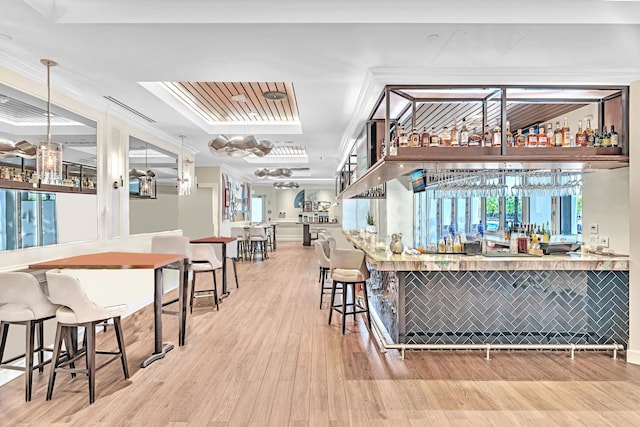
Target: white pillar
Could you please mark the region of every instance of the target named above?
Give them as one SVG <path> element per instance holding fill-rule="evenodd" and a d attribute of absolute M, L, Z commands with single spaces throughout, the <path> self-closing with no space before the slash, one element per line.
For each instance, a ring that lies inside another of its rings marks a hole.
<path fill-rule="evenodd" d="M 636 364 L 640 364 L 640 229 L 636 224 L 630 223 L 630 261 L 629 306 L 629 339 L 627 355 L 627 361 Z M 635 145 L 640 145 L 640 81 L 635 81 L 630 84 L 629 137 L 629 153 L 630 157 L 629 178 L 629 221 L 634 221 L 634 212 L 640 212 L 640 153 L 635 153 Z"/>

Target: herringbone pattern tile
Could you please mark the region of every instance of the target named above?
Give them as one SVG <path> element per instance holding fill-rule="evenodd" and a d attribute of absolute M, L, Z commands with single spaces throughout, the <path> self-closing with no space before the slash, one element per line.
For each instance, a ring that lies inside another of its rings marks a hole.
<path fill-rule="evenodd" d="M 617 342 L 626 345 L 628 338 L 628 273 L 613 271 L 592 272 L 580 271 L 495 271 L 485 272 L 406 272 L 406 343 L 597 343 L 601 344 Z"/>

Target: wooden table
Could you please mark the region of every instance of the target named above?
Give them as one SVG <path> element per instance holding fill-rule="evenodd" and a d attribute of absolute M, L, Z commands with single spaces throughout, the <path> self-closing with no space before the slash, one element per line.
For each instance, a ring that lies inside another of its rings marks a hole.
<path fill-rule="evenodd" d="M 162 271 L 164 267 L 174 264 L 178 265 L 180 272 L 179 297 L 179 346 L 183 346 L 185 342 L 186 324 L 187 277 L 186 258 L 181 254 L 138 253 L 124 252 L 103 252 L 76 256 L 52 260 L 28 265 L 32 269 L 154 269 L 154 353 L 142 362 L 141 367 L 144 368 L 156 360 L 163 358 L 174 347 L 171 343 L 163 347 L 162 334 L 162 298 L 163 294 L 162 279 Z"/>
<path fill-rule="evenodd" d="M 216 244 L 221 245 L 222 249 L 222 292 L 219 298 L 223 299 L 229 296 L 229 292 L 227 290 L 227 286 L 226 251 L 226 247 L 228 243 L 238 240 L 234 237 L 226 237 L 213 236 L 192 240 L 191 239 L 190 243 L 195 244 Z"/>

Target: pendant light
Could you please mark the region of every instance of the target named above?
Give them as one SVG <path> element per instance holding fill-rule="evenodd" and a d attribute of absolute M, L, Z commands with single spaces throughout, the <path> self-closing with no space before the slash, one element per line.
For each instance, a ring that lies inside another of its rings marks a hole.
<path fill-rule="evenodd" d="M 149 143 L 145 142 L 145 169 L 147 169 L 144 175 L 139 178 L 139 192 L 140 196 L 151 198 L 155 198 L 155 173 L 148 168 L 148 144 Z"/>
<path fill-rule="evenodd" d="M 62 179 L 62 144 L 51 141 L 51 100 L 50 77 L 50 68 L 59 65 L 52 60 L 46 59 L 41 59 L 41 63 L 47 67 L 47 137 L 46 141 L 40 143 L 37 148 L 36 159 L 37 176 L 43 184 L 60 184 Z"/>
<path fill-rule="evenodd" d="M 190 195 L 191 191 L 191 183 L 189 171 L 189 162 L 186 161 L 184 155 L 184 141 L 185 135 L 180 135 L 182 143 L 181 145 L 182 149 L 182 163 L 181 176 L 177 179 L 178 195 L 181 196 Z M 187 168 L 186 173 L 184 172 Z"/>

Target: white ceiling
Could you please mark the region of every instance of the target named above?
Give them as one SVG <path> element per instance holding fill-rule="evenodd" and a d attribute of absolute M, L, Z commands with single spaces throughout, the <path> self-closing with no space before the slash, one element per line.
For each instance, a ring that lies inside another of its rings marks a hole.
<path fill-rule="evenodd" d="M 180 81 L 290 81 L 295 89 L 302 132 L 283 135 L 259 134 L 247 124 L 246 133 L 254 133 L 259 138 L 307 147 L 312 179 L 333 179 L 347 148 L 354 141 L 384 84 L 571 84 L 625 84 L 640 78 L 640 2 L 593 0 L 491 0 L 407 1 L 357 0 L 208 0 L 2 0 L 0 19 L 0 64 L 45 83 L 46 70 L 38 60 L 49 57 L 61 65 L 52 70 L 52 88 L 98 109 L 119 109 L 102 98 L 108 94 L 156 121 L 148 125 L 168 136 L 179 147 L 179 135 L 187 135 L 186 145 L 197 151 L 196 166 L 227 164 L 252 176 L 256 168 L 273 165 L 215 156 L 206 147 L 213 137 L 143 87 L 140 83 Z"/>

